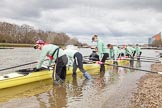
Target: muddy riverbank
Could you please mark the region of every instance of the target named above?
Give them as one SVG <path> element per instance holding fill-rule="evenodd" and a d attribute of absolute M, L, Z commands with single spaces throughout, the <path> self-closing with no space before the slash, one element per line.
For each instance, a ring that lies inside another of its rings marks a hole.
<path fill-rule="evenodd" d="M 132 102 L 130 106 L 130 108 L 162 108 L 162 75 L 160 74 L 147 74 L 143 76 L 139 81 L 138 85 L 137 90 L 134 94 L 134 97 L 132 98 Z M 155 64 L 151 66 L 152 69 L 150 70 L 155 71 L 162 71 L 162 65 L 160 64 Z"/>

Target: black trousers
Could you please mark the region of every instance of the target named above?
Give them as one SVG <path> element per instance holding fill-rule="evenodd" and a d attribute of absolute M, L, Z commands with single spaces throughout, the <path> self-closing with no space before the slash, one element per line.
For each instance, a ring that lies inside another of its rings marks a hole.
<path fill-rule="evenodd" d="M 141 50 L 138 56 L 140 57 L 142 53 Z"/>
<path fill-rule="evenodd" d="M 120 53 L 120 56 L 123 57 L 124 57 L 124 53 Z"/>
<path fill-rule="evenodd" d="M 137 60 L 140 60 L 140 57 L 142 53 L 141 50 L 138 56 L 137 54 Z"/>
<path fill-rule="evenodd" d="M 85 73 L 86 72 L 83 67 L 83 57 L 81 53 L 78 52 L 74 54 L 74 58 L 73 69 L 73 73 L 76 73 L 77 68 L 79 68 L 79 70 L 83 73 Z"/>
<path fill-rule="evenodd" d="M 133 53 L 133 58 L 135 56 L 136 52 L 135 50 Z"/>
<path fill-rule="evenodd" d="M 110 56 L 109 55 L 108 53 L 103 53 L 103 56 L 101 62 L 105 63 L 106 59 Z M 105 72 L 105 66 L 106 65 L 102 64 L 100 66 L 100 72 Z"/>
<path fill-rule="evenodd" d="M 132 56 L 134 57 L 136 53 L 136 51 L 133 51 L 133 55 Z M 126 54 L 126 56 L 131 57 L 131 55 L 130 54 Z"/>
<path fill-rule="evenodd" d="M 68 61 L 68 59 L 66 55 L 64 55 L 60 57 L 56 60 L 56 71 L 55 76 L 57 81 L 61 79 L 61 80 L 65 80 L 66 78 L 66 65 Z"/>

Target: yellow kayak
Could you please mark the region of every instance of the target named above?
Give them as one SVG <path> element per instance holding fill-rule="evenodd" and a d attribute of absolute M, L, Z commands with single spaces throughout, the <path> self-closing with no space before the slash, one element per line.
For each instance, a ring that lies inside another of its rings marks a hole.
<path fill-rule="evenodd" d="M 25 84 L 38 81 L 49 79 L 53 78 L 52 77 L 53 70 L 49 70 L 45 69 L 46 70 L 42 70 L 38 72 L 31 72 L 27 73 L 21 72 L 15 72 L 0 76 L 0 89 L 2 89 L 16 86 Z M 93 63 L 91 64 L 84 64 L 84 69 L 87 71 L 99 69 L 100 66 L 97 64 Z M 129 62 L 125 60 L 121 60 L 117 62 L 120 64 L 118 65 L 127 63 Z M 67 75 L 73 74 L 72 73 L 72 67 L 69 68 L 71 69 L 67 69 Z M 107 63 L 112 63 L 112 61 L 107 61 Z M 79 72 L 79 69 L 76 71 Z"/>

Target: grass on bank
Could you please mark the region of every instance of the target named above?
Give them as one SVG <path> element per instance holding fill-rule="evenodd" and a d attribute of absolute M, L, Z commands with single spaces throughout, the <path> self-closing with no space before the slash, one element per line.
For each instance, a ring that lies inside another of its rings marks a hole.
<path fill-rule="evenodd" d="M 0 48 L 5 48 L 5 47 L 9 48 L 16 47 L 32 47 L 36 44 L 25 44 L 11 43 L 0 43 Z M 91 48 L 89 47 L 85 46 L 87 47 L 83 46 L 78 46 L 78 48 Z M 57 45 L 60 47 L 64 48 L 66 46 L 64 45 Z"/>
<path fill-rule="evenodd" d="M 33 47 L 35 45 L 33 44 L 23 44 L 11 43 L 0 43 L 0 46 L 1 48 L 6 47 Z"/>

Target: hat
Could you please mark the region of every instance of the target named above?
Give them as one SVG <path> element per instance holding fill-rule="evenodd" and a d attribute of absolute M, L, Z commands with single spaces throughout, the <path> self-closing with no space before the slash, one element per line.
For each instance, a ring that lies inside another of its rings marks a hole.
<path fill-rule="evenodd" d="M 36 44 L 44 44 L 46 43 L 42 40 L 38 40 L 37 39 Z"/>

